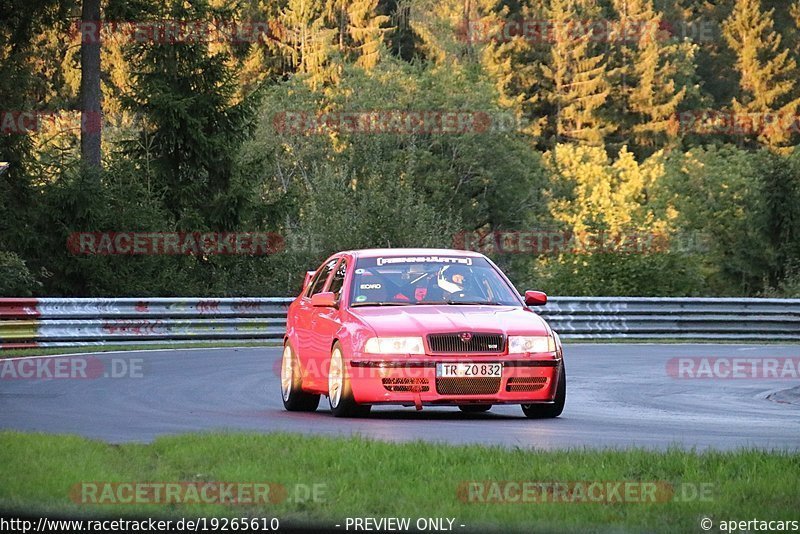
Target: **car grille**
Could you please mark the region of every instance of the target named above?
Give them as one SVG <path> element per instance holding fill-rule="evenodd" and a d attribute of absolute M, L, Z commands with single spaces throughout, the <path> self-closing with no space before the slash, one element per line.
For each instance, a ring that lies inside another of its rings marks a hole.
<path fill-rule="evenodd" d="M 386 390 L 392 392 L 429 392 L 429 380 L 424 378 L 382 378 L 382 384 Z"/>
<path fill-rule="evenodd" d="M 501 353 L 504 349 L 504 339 L 502 334 L 471 333 L 450 333 L 448 334 L 432 334 L 428 335 L 428 342 L 431 352 L 436 353 Z M 467 341 L 463 340 L 464 334 L 468 334 L 472 337 Z"/>
<path fill-rule="evenodd" d="M 495 394 L 499 391 L 501 383 L 501 378 L 497 377 L 482 377 L 480 378 L 440 378 L 436 379 L 436 389 L 438 394 L 443 395 L 467 395 L 490 394 Z"/>
<path fill-rule="evenodd" d="M 507 382 L 506 389 L 507 392 L 528 392 L 537 391 L 543 389 L 548 381 L 547 377 L 510 377 Z"/>

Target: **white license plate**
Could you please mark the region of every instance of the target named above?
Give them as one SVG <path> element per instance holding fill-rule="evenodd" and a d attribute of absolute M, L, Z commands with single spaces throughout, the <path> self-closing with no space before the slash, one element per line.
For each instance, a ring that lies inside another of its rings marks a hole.
<path fill-rule="evenodd" d="M 502 373 L 503 363 L 437 363 L 436 372 L 437 378 L 444 378 L 457 377 L 461 378 L 502 377 Z"/>

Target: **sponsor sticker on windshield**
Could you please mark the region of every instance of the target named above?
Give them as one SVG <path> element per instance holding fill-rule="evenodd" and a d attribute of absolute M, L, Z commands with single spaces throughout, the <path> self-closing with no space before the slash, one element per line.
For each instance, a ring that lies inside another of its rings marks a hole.
<path fill-rule="evenodd" d="M 381 289 L 382 285 L 378 283 L 371 283 L 369 284 L 362 284 L 358 287 L 363 290 L 377 289 Z"/>
<path fill-rule="evenodd" d="M 392 264 L 413 263 L 442 263 L 453 264 L 472 265 L 472 258 L 466 257 L 429 256 L 411 256 L 409 257 L 403 257 L 377 258 L 377 265 L 379 266 Z"/>

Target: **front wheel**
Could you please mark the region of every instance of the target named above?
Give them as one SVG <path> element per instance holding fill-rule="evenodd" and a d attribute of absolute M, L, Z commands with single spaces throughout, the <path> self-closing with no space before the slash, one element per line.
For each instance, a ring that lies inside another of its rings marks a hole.
<path fill-rule="evenodd" d="M 319 404 L 320 399 L 320 395 L 304 392 L 301 387 L 301 379 L 299 369 L 299 363 L 295 354 L 288 341 L 284 348 L 281 366 L 281 388 L 283 403 L 286 410 L 291 411 L 312 412 L 316 410 Z"/>
<path fill-rule="evenodd" d="M 362 405 L 355 402 L 353 397 L 341 347 L 337 341 L 332 350 L 328 380 L 328 398 L 332 414 L 336 417 L 360 417 L 368 415 L 371 409 L 371 405 Z"/>
<path fill-rule="evenodd" d="M 559 375 L 555 399 L 553 404 L 521 404 L 523 413 L 529 418 L 539 419 L 548 418 L 554 418 L 560 416 L 564 407 L 566 396 L 566 373 L 564 365 L 562 360 L 559 370 Z"/>

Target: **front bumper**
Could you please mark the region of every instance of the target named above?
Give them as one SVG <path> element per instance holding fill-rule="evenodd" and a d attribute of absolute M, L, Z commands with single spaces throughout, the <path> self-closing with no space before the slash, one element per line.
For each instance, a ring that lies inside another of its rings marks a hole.
<path fill-rule="evenodd" d="M 348 361 L 348 373 L 354 400 L 363 404 L 397 404 L 408 405 L 513 404 L 546 403 L 553 402 L 561 368 L 561 358 L 513 357 L 499 355 L 485 356 L 426 356 L 399 358 L 383 358 L 372 355 L 364 355 Z M 466 378 L 436 378 L 436 363 L 503 363 L 502 377 Z"/>

